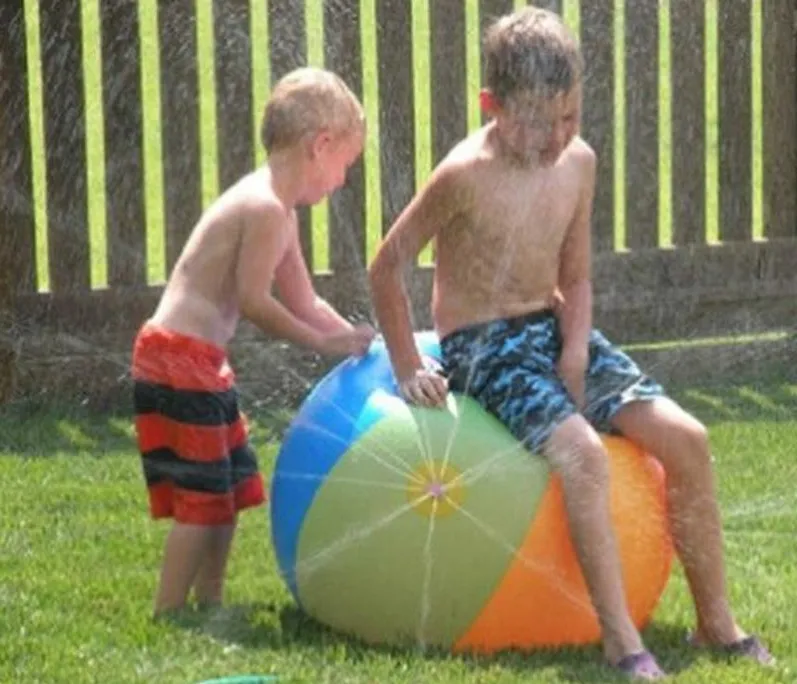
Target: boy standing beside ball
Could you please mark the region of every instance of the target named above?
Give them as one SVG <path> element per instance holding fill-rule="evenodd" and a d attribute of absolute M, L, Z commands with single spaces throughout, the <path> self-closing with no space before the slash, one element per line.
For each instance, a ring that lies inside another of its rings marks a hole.
<path fill-rule="evenodd" d="M 269 155 L 268 163 L 227 190 L 201 217 L 176 264 L 153 316 L 142 326 L 135 341 L 133 359 L 135 422 L 153 518 L 174 518 L 166 544 L 154 614 L 182 609 L 192 588 L 201 606 L 221 603 L 226 565 L 239 511 L 265 502 L 265 494 L 255 455 L 249 446 L 245 421 L 239 410 L 234 374 L 228 362 L 226 348 L 242 316 L 267 334 L 332 356 L 365 353 L 375 332 L 367 325 L 353 326 L 316 294 L 300 248 L 295 207 L 317 203 L 343 185 L 347 170 L 362 152 L 365 128 L 361 104 L 339 77 L 325 70 L 306 68 L 288 74 L 276 85 L 266 106 L 261 129 L 262 142 Z M 271 294 L 275 286 L 281 300 Z"/>

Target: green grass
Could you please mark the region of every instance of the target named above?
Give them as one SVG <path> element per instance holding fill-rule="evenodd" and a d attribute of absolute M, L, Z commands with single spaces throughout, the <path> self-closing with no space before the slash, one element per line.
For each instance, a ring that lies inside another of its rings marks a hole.
<path fill-rule="evenodd" d="M 230 566 L 227 607 L 214 613 L 196 613 L 174 623 L 153 623 L 149 615 L 166 525 L 149 521 L 141 474 L 128 417 L 95 414 L 79 407 L 37 409 L 15 406 L 0 413 L 0 478 L 5 486 L 0 502 L 0 617 L 0 682 L 74 683 L 91 682 L 183 684 L 242 673 L 277 673 L 283 682 L 331 683 L 407 683 L 530 682 L 552 684 L 613 681 L 600 665 L 597 647 L 524 655 L 512 653 L 481 659 L 365 646 L 311 622 L 298 611 L 277 574 L 265 509 L 243 514 Z M 763 634 L 781 660 L 780 669 L 769 673 L 745 663 L 730 664 L 684 647 L 683 637 L 692 624 L 691 604 L 680 571 L 675 572 L 645 638 L 676 676 L 671 682 L 758 684 L 793 681 L 797 660 L 792 621 L 797 594 L 797 572 L 793 564 L 797 502 L 794 485 L 797 468 L 792 449 L 797 440 L 797 384 L 683 390 L 675 395 L 710 426 L 725 524 L 731 599 L 744 626 Z M 253 414 L 253 437 L 264 471 L 271 471 L 278 445 L 273 439 L 280 423 L 266 413 Z"/>
<path fill-rule="evenodd" d="M 155 285 L 166 278 L 161 145 L 159 121 L 160 101 L 157 45 L 156 0 L 139 0 L 142 49 L 142 92 L 144 115 L 147 246 L 147 279 Z M 83 35 L 87 129 L 88 232 L 92 256 L 90 282 L 94 288 L 107 286 L 103 117 L 100 87 L 99 0 L 82 0 Z M 381 227 L 377 67 L 378 57 L 375 36 L 375 0 L 360 0 L 362 22 L 364 98 L 370 133 L 365 152 L 366 180 L 367 260 L 373 256 L 380 238 Z M 218 195 L 212 20 L 211 3 L 197 2 L 197 16 L 200 107 L 202 197 L 205 206 Z M 709 243 L 718 239 L 718 120 L 716 86 L 716 64 L 718 0 L 707 0 L 706 49 L 706 177 L 706 235 Z M 419 85 L 415 94 L 416 180 L 419 186 L 431 171 L 429 91 L 423 87 L 429 72 L 429 29 L 426 12 L 428 0 L 413 0 L 413 70 Z M 35 204 L 37 273 L 39 289 L 49 290 L 47 239 L 46 192 L 41 93 L 42 74 L 34 65 L 30 71 L 30 98 Z M 660 193 L 659 242 L 664 247 L 671 243 L 670 200 L 670 114 L 669 0 L 661 0 L 659 121 Z M 625 184 L 624 97 L 624 0 L 615 0 L 615 18 L 615 163 L 615 248 L 625 248 L 624 201 L 631 189 Z M 760 84 L 761 64 L 761 4 L 751 2 L 754 133 L 753 138 L 753 237 L 762 237 L 762 146 L 761 131 L 762 96 Z M 256 126 L 271 82 L 268 60 L 264 55 L 270 36 L 265 3 L 251 1 L 254 115 L 252 141 L 258 163 L 265 159 L 257 143 Z M 479 81 L 478 0 L 464 0 L 469 40 L 467 45 L 468 123 L 472 129 L 480 123 L 476 97 Z M 308 63 L 323 64 L 323 16 L 321 0 L 307 0 L 306 25 L 309 46 Z M 326 203 L 313 210 L 313 268 L 317 273 L 329 269 Z M 31 65 L 39 64 L 38 4 L 43 0 L 26 0 L 26 23 L 29 35 L 28 58 Z M 581 29 L 578 1 L 565 0 L 563 15 L 576 32 Z M 515 7 L 525 4 L 524 0 L 515 0 Z M 428 251 L 421 260 L 428 263 Z"/>

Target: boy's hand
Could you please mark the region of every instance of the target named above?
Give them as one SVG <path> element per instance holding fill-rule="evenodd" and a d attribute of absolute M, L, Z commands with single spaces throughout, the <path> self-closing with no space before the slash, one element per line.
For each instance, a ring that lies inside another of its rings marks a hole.
<path fill-rule="evenodd" d="M 448 391 L 448 387 L 446 378 L 433 370 L 419 368 L 412 375 L 399 382 L 399 392 L 402 398 L 409 403 L 430 407 L 443 405 Z"/>
<path fill-rule="evenodd" d="M 568 391 L 579 409 L 583 409 L 585 401 L 585 383 L 588 360 L 586 353 L 581 353 L 569 352 L 566 348 L 561 355 L 558 364 L 558 373 Z"/>
<path fill-rule="evenodd" d="M 367 351 L 376 333 L 373 327 L 368 324 L 357 324 L 353 329 L 340 333 L 333 334 L 326 337 L 323 342 L 322 353 L 334 356 L 363 356 Z"/>

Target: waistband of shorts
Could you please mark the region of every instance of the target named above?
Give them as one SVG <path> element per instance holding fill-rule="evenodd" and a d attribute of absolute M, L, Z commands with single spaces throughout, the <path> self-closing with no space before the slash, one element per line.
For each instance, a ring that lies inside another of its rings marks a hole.
<path fill-rule="evenodd" d="M 443 336 L 440 340 L 440 346 L 445 345 L 455 338 L 465 335 L 470 336 L 486 332 L 491 328 L 497 328 L 502 330 L 517 331 L 521 330 L 527 326 L 535 324 L 555 321 L 555 312 L 553 308 L 548 307 L 517 316 L 490 320 L 476 323 L 458 328 Z"/>
<path fill-rule="evenodd" d="M 227 358 L 227 351 L 222 347 L 206 339 L 177 331 L 152 322 L 147 320 L 141 327 L 138 333 L 135 344 L 137 352 L 145 348 L 174 351 L 195 357 L 201 357 L 213 364 L 222 364 Z"/>

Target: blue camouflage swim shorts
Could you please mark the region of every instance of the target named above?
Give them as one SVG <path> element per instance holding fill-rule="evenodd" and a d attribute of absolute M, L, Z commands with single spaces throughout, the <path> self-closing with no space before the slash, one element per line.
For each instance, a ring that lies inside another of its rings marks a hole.
<path fill-rule="evenodd" d="M 440 339 L 442 365 L 452 391 L 469 395 L 500 420 L 530 450 L 536 452 L 547 442 L 555 428 L 567 418 L 579 411 L 557 373 L 556 365 L 560 355 L 562 343 L 558 322 L 552 310 L 545 310 L 518 317 L 485 322 L 457 330 Z M 626 404 L 639 400 L 650 400 L 665 394 L 663 388 L 640 370 L 636 363 L 611 343 L 596 329 L 590 335 L 588 348 L 589 358 L 585 384 L 585 405 L 581 413 L 598 432 L 612 433 L 611 418 Z"/>

